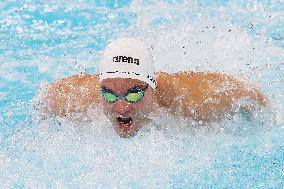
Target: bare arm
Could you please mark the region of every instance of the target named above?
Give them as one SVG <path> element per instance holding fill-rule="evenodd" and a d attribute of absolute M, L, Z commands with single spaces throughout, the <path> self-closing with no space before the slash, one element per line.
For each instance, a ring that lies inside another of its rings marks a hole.
<path fill-rule="evenodd" d="M 99 101 L 99 80 L 97 75 L 80 74 L 82 75 L 77 75 L 66 78 L 55 82 L 47 86 L 45 90 L 44 89 L 44 94 L 40 94 L 41 96 L 42 104 L 43 102 L 45 107 L 44 112 L 53 115 L 64 116 L 69 113 L 81 112 L 85 111 L 90 105 Z"/>
<path fill-rule="evenodd" d="M 219 73 L 185 72 L 174 73 L 176 74 L 159 73 L 157 79 L 158 86 L 157 87 L 157 92 L 158 104 L 163 107 L 168 107 L 172 113 L 180 115 L 202 121 L 207 122 L 218 120 L 227 112 L 231 111 L 234 104 L 243 98 L 246 98 L 251 100 L 262 106 L 267 106 L 267 101 L 260 91 L 253 87 L 249 86 L 237 79 L 231 76 Z M 254 106 L 246 106 L 247 110 L 252 110 Z"/>

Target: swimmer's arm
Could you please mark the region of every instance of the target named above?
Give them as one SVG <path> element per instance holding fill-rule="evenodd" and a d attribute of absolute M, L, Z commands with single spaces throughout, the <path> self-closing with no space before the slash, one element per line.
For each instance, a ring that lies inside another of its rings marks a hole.
<path fill-rule="evenodd" d="M 52 115 L 61 116 L 65 116 L 70 113 L 82 112 L 86 111 L 88 107 L 92 104 L 98 103 L 99 99 L 99 80 L 97 75 L 80 74 L 56 81 L 53 83 L 45 87 L 45 89 L 39 94 L 41 103 L 44 104 L 42 111 L 47 114 Z"/>
<path fill-rule="evenodd" d="M 162 87 L 158 85 L 157 89 L 161 88 L 167 97 L 166 101 L 160 100 L 160 104 L 170 109 L 175 114 L 193 118 L 198 121 L 208 122 L 220 120 L 226 113 L 231 111 L 236 103 L 242 99 L 248 99 L 253 101 L 254 103 L 247 104 L 242 107 L 248 111 L 253 111 L 257 107 L 254 105 L 267 106 L 268 101 L 260 91 L 254 87 L 248 86 L 239 80 L 225 74 L 217 73 L 204 73 L 200 72 L 196 73 L 192 72 L 180 72 L 175 74 L 165 74 L 165 73 L 158 75 L 157 81 L 164 84 Z"/>
<path fill-rule="evenodd" d="M 228 113 L 234 111 L 235 106 L 240 103 L 241 107 L 238 107 L 244 110 L 250 112 L 255 111 L 257 107 L 262 106 L 267 106 L 268 101 L 262 93 L 258 89 L 253 86 L 249 85 L 244 82 L 229 75 L 224 74 L 220 73 L 198 73 L 192 77 L 196 85 L 188 85 L 188 89 L 192 91 L 190 96 L 186 97 L 186 101 L 184 104 L 187 108 L 193 106 L 192 112 L 188 112 L 189 115 L 193 115 L 193 117 L 204 122 L 218 121 L 224 117 Z M 239 102 L 244 101 L 248 101 L 244 103 L 245 104 Z"/>

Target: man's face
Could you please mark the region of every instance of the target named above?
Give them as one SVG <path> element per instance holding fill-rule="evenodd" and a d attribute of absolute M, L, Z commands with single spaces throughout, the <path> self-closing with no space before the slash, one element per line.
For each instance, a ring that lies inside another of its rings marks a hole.
<path fill-rule="evenodd" d="M 154 90 L 146 83 L 142 81 L 136 79 L 124 78 L 112 78 L 110 79 L 106 79 L 101 82 L 101 89 L 113 92 L 116 96 L 125 96 L 131 91 L 135 90 L 144 89 L 144 96 L 137 102 L 132 102 L 134 103 L 129 102 L 125 99 L 118 99 L 114 102 L 111 103 L 107 101 L 102 96 L 102 105 L 105 113 L 110 119 L 114 126 L 116 132 L 119 136 L 124 137 L 131 137 L 135 135 L 149 120 L 148 115 L 153 111 L 155 95 Z"/>

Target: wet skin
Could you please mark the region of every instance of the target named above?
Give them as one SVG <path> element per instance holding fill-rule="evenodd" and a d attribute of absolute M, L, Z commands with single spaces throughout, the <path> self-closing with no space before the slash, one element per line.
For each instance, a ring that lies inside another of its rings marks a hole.
<path fill-rule="evenodd" d="M 114 103 L 108 103 L 102 98 L 101 91 L 102 86 L 112 90 L 116 95 L 123 95 L 131 88 L 135 86 L 144 88 L 146 83 L 138 80 L 126 78 L 120 78 L 106 79 L 101 82 L 99 80 L 98 75 L 91 75 L 85 74 L 72 76 L 55 82 L 45 87 L 45 92 L 39 94 L 44 106 L 43 110 L 46 114 L 63 117 L 75 112 L 86 112 L 91 105 L 95 105 L 102 108 L 107 116 L 111 121 L 118 135 L 122 137 L 130 137 L 135 135 L 149 120 L 149 114 L 155 112 L 159 108 L 166 109 L 174 115 L 184 117 L 189 117 L 199 122 L 208 123 L 221 120 L 226 114 L 232 110 L 235 103 L 244 98 L 252 100 L 254 103 L 243 107 L 249 111 L 255 111 L 255 106 L 254 104 L 267 107 L 269 103 L 266 97 L 256 88 L 247 84 L 240 80 L 228 75 L 220 73 L 196 72 L 180 72 L 172 74 L 170 73 L 160 72 L 156 74 L 157 86 L 155 92 L 149 85 L 145 92 L 144 97 L 138 103 L 129 103 L 123 99 L 118 100 Z M 123 124 L 126 120 L 120 118 L 131 118 L 131 123 Z"/>

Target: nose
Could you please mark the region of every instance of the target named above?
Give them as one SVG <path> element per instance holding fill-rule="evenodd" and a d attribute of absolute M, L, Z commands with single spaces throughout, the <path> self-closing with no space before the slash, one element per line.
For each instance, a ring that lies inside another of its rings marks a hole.
<path fill-rule="evenodd" d="M 114 111 L 118 113 L 123 115 L 129 112 L 132 108 L 131 104 L 130 104 L 124 100 L 121 99 L 121 100 L 116 101 L 114 105 Z"/>

